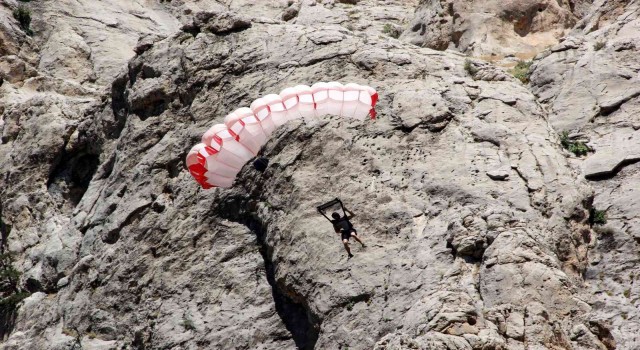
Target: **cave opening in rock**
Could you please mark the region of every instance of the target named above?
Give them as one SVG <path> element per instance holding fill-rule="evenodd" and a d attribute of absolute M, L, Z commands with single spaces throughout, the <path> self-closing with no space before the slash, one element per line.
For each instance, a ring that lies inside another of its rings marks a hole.
<path fill-rule="evenodd" d="M 75 207 L 80 201 L 84 195 L 99 165 L 99 156 L 95 154 L 85 153 L 76 153 L 74 154 L 68 154 L 64 155 L 49 177 L 47 185 L 48 191 L 57 202 L 62 206 Z"/>

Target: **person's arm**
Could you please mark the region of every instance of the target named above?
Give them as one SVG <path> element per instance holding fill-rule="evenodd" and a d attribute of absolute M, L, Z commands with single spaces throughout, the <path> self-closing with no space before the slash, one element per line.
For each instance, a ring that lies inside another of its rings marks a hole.
<path fill-rule="evenodd" d="M 347 218 L 347 219 L 351 219 L 351 218 L 355 217 L 355 214 L 349 210 L 345 208 L 345 212 L 348 213 Z"/>

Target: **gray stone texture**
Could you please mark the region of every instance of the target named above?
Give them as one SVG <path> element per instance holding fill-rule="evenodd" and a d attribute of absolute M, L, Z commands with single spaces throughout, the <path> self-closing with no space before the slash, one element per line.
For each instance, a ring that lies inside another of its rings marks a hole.
<path fill-rule="evenodd" d="M 637 267 L 639 210 L 635 136 L 637 64 L 637 1 L 564 4 L 545 2 L 549 14 L 534 16 L 530 30 L 552 24 L 553 46 L 537 57 L 528 87 L 499 67 L 473 59 L 474 75 L 465 69 L 466 56 L 453 50 L 437 51 L 408 34 L 416 18 L 437 4 L 431 1 L 203 1 L 197 2 L 31 1 L 33 37 L 26 36 L 10 14 L 19 3 L 8 0 L 0 7 L 3 56 L 0 60 L 0 214 L 4 248 L 15 255 L 21 286 L 32 294 L 22 302 L 0 349 L 450 349 L 632 349 L 638 346 Z M 332 80 L 370 85 L 379 91 L 378 120 L 359 122 L 333 117 L 307 122 L 293 122 L 277 130 L 261 152 L 271 161 L 265 174 L 246 165 L 232 189 L 200 190 L 184 166 L 184 156 L 205 130 L 234 109 L 287 86 Z M 367 247 L 351 246 L 356 257 L 349 259 L 329 223 L 314 210 L 318 204 L 338 196 L 357 214 L 353 221 Z M 564 129 L 578 134 L 596 151 L 582 159 L 561 148 L 558 135 Z M 594 229 L 589 223 L 590 209 L 605 209 L 609 222 Z M 461 9 L 456 18 L 475 24 L 479 17 Z M 498 19 L 506 11 L 496 3 L 486 8 Z M 595 52 L 593 42 L 606 37 L 605 47 Z M 492 21 L 486 21 L 487 33 L 499 33 Z M 424 32 L 422 39 L 452 41 Z M 470 54 L 470 48 L 446 46 Z M 573 28 L 571 35 L 560 41 L 561 34 Z M 512 2 L 519 12 L 525 2 Z"/>

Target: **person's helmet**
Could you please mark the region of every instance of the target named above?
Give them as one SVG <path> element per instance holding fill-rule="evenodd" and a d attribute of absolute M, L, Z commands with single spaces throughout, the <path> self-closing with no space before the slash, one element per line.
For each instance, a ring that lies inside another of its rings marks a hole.
<path fill-rule="evenodd" d="M 333 212 L 331 216 L 335 219 L 337 220 L 340 219 L 340 214 L 336 212 Z"/>

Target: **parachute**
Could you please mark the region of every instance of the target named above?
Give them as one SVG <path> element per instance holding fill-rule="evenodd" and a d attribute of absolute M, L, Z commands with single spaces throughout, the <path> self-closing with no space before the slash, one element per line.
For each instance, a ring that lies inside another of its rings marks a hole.
<path fill-rule="evenodd" d="M 374 120 L 376 114 L 374 108 L 378 98 L 376 90 L 370 87 L 351 83 L 344 85 L 338 82 L 320 82 L 310 86 L 302 85 L 286 88 L 278 95 L 270 94 L 256 100 L 248 107 L 239 108 L 225 117 L 223 124 L 216 124 L 203 134 L 201 142 L 192 148 L 186 158 L 186 164 L 192 176 L 205 190 L 214 187 L 229 188 L 245 163 L 255 157 L 277 127 L 291 120 L 303 118 L 308 119 L 316 118 L 329 114 L 360 120 L 365 120 L 368 114 Z"/>

